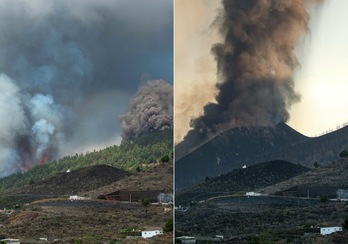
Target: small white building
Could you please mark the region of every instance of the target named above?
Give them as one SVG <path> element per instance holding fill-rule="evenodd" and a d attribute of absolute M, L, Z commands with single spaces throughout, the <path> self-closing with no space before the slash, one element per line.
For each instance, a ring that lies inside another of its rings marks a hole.
<path fill-rule="evenodd" d="M 159 227 L 151 227 L 147 229 L 142 231 L 142 233 L 141 233 L 143 238 L 148 238 L 158 235 L 163 234 L 163 229 Z"/>
<path fill-rule="evenodd" d="M 252 192 L 248 192 L 244 195 L 249 196 L 260 196 L 263 194 L 260 193 Z"/>
<path fill-rule="evenodd" d="M 225 239 L 224 238 L 223 235 L 216 235 L 215 237 L 221 240 Z"/>
<path fill-rule="evenodd" d="M 70 195 L 69 200 L 89 200 L 92 198 L 90 197 L 85 197 L 74 195 L 72 196 L 71 197 Z"/>
<path fill-rule="evenodd" d="M 18 239 L 4 239 L 0 240 L 0 241 L 5 243 L 8 244 L 20 244 L 20 240 Z"/>
<path fill-rule="evenodd" d="M 328 235 L 335 232 L 342 231 L 343 231 L 343 227 L 339 227 L 335 226 L 337 227 L 324 227 L 320 228 L 320 234 L 323 235 Z"/>
<path fill-rule="evenodd" d="M 196 238 L 193 236 L 180 236 L 182 237 L 177 237 L 176 240 L 178 240 L 182 243 L 196 243 Z"/>

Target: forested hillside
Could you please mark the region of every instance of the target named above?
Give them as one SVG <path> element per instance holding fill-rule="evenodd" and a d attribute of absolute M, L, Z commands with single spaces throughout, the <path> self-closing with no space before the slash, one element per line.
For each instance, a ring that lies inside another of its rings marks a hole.
<path fill-rule="evenodd" d="M 118 146 L 116 145 L 97 151 L 83 153 L 72 156 L 66 156 L 58 160 L 55 160 L 46 164 L 36 166 L 26 172 L 18 172 L 6 177 L 0 179 L 0 192 L 12 187 L 18 187 L 30 184 L 34 184 L 37 181 L 54 175 L 59 172 L 64 172 L 68 170 L 72 170 L 87 166 L 103 164 L 109 165 L 121 169 L 134 172 L 139 171 L 148 164 L 159 162 L 166 162 L 172 159 L 173 155 L 173 142 L 172 138 L 173 131 L 170 129 L 166 130 L 163 130 L 144 135 L 132 141 L 124 141 Z"/>

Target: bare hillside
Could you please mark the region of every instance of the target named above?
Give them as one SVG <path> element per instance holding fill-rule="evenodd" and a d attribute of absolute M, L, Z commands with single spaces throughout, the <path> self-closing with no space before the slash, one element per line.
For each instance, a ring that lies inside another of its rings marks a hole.
<path fill-rule="evenodd" d="M 324 185 L 333 186 L 331 185 L 339 186 L 343 188 L 348 188 L 348 158 L 344 158 L 346 159 L 341 159 L 326 165 L 324 165 L 285 181 L 271 186 L 260 189 L 259 191 L 272 194 L 278 191 L 283 191 L 291 187 L 298 185 L 305 185 L 309 186 L 320 185 Z"/>

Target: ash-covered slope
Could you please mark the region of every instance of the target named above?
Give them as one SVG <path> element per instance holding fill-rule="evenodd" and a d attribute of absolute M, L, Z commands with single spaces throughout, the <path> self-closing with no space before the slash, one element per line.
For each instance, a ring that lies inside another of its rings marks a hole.
<path fill-rule="evenodd" d="M 207 178 L 204 183 L 201 183 L 191 188 L 181 192 L 176 197 L 176 203 L 185 205 L 191 201 L 205 200 L 210 197 L 220 195 L 240 193 L 251 191 L 256 191 L 261 188 L 274 185 L 278 183 L 282 182 L 309 171 L 310 169 L 303 166 L 280 160 L 270 161 L 256 164 L 246 168 L 241 168 L 235 169 L 228 173 L 209 179 Z"/>
<path fill-rule="evenodd" d="M 340 151 L 344 149 L 348 148 L 348 126 L 322 136 L 314 138 L 307 137 L 294 130 L 283 122 L 274 127 L 256 126 L 234 128 L 220 134 L 184 157 L 176 161 L 176 169 L 175 173 L 177 190 L 184 189 L 204 181 L 206 176 L 212 177 L 220 175 L 228 172 L 235 168 L 240 168 L 245 164 L 249 166 L 258 163 L 274 160 L 283 160 L 308 167 L 312 167 L 315 162 L 325 164 L 337 159 Z"/>
<path fill-rule="evenodd" d="M 176 167 L 175 172 L 177 189 L 187 188 L 202 181 L 206 176 L 213 177 L 230 171 L 235 168 L 242 167 L 245 163 L 253 158 L 266 152 L 274 152 L 280 148 L 293 145 L 309 140 L 309 138 L 299 133 L 282 122 L 276 126 L 249 126 L 233 128 L 218 135 L 184 157 L 176 161 Z M 176 154 L 181 152 L 179 152 L 181 145 L 176 146 Z M 268 159 L 273 161 L 273 158 Z"/>
<path fill-rule="evenodd" d="M 270 161 L 253 165 L 247 168 L 235 169 L 228 173 L 208 180 L 205 182 L 200 184 L 193 188 L 194 190 L 210 192 L 225 192 L 234 193 L 242 191 L 254 191 L 259 188 L 269 186 L 284 181 L 301 174 L 309 171 L 310 169 L 306 167 L 281 160 L 273 160 L 275 161 Z"/>
<path fill-rule="evenodd" d="M 35 183 L 29 186 L 22 188 L 18 189 L 17 193 L 30 193 L 36 195 L 51 195 L 55 196 L 62 195 L 70 195 L 91 190 L 96 189 L 103 186 L 111 184 L 111 183 L 122 179 L 126 176 L 132 175 L 129 172 L 109 166 L 105 165 L 95 165 L 74 170 L 70 172 L 65 172 L 59 173 L 54 176 Z"/>
<path fill-rule="evenodd" d="M 339 187 L 343 189 L 348 189 L 348 158 L 342 158 L 338 160 L 311 170 L 307 172 L 274 185 L 269 186 L 259 190 L 265 193 L 273 194 L 276 192 L 281 192 L 294 187 L 300 187 L 305 186 L 307 187 L 324 186 L 330 187 L 331 186 Z"/>
<path fill-rule="evenodd" d="M 335 160 L 339 159 L 339 153 L 344 150 L 348 148 L 348 126 L 342 128 L 327 134 L 318 137 L 310 138 L 310 139 L 300 143 L 286 147 L 281 148 L 275 152 L 267 152 L 256 157 L 252 160 L 259 162 L 265 161 L 271 158 L 284 160 L 303 165 L 309 167 L 313 167 L 314 163 L 325 164 L 330 163 Z"/>

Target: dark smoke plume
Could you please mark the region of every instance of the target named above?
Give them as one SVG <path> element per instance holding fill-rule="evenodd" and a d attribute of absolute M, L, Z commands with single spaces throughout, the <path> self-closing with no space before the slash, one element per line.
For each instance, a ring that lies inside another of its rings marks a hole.
<path fill-rule="evenodd" d="M 172 2 L 160 0 L 97 0 L 61 0 L 57 1 L 35 0 L 1 0 L 0 6 L 0 178 L 18 170 L 26 170 L 37 164 L 44 163 L 57 157 L 97 148 L 119 142 L 121 134 L 121 126 L 117 121 L 119 115 L 127 110 L 127 102 L 136 91 L 144 73 L 172 82 Z"/>
<path fill-rule="evenodd" d="M 230 128 L 245 125 L 273 125 L 279 122 L 286 122 L 289 118 L 288 110 L 292 104 L 300 100 L 300 96 L 294 91 L 293 71 L 299 64 L 294 52 L 297 43 L 303 34 L 307 32 L 309 16 L 305 8 L 306 0 L 300 0 L 296 1 L 290 0 L 222 0 L 223 9 L 215 24 L 220 25 L 220 31 L 224 38 L 224 43 L 215 44 L 212 48 L 218 67 L 218 74 L 220 81 L 217 85 L 218 93 L 216 97 L 216 103 L 210 103 L 205 106 L 203 115 L 191 121 L 192 130 L 188 132 L 184 140 L 184 144 L 197 145 L 217 133 Z"/>
<path fill-rule="evenodd" d="M 149 82 L 144 86 L 142 86 L 130 102 L 130 111 L 125 114 L 120 116 L 120 120 L 123 131 L 122 139 L 131 140 L 145 133 L 168 128 L 172 128 L 173 124 L 173 86 L 162 80 L 154 80 Z"/>

